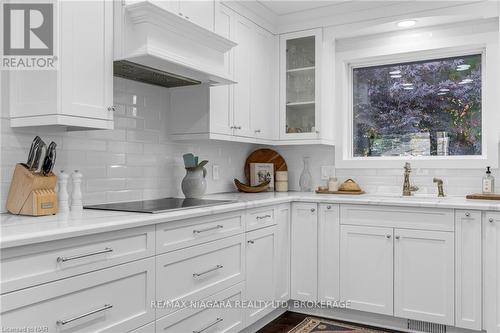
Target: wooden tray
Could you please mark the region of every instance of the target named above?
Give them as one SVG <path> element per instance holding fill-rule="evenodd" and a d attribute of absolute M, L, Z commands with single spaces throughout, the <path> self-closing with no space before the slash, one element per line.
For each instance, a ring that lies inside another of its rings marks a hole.
<path fill-rule="evenodd" d="M 335 194 L 352 195 L 358 195 L 365 194 L 365 192 L 363 191 L 324 191 L 316 190 L 316 193 L 319 194 Z"/>
<path fill-rule="evenodd" d="M 500 194 L 491 194 L 475 193 L 477 194 L 472 194 L 466 195 L 466 199 L 483 200 L 500 200 Z"/>
<path fill-rule="evenodd" d="M 274 172 L 279 171 L 288 171 L 286 162 L 282 156 L 277 152 L 271 149 L 263 148 L 265 149 L 258 149 L 251 153 L 246 160 L 244 168 L 244 172 L 248 182 L 250 182 L 250 163 L 274 163 Z"/>

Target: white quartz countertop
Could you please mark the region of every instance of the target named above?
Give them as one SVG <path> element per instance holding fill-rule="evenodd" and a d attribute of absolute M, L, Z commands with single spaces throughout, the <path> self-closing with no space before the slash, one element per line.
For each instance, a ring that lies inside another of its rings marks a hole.
<path fill-rule="evenodd" d="M 34 217 L 5 214 L 0 214 L 0 248 L 6 248 L 98 233 L 154 224 L 245 209 L 290 202 L 308 202 L 381 205 L 390 206 L 425 207 L 449 209 L 462 209 L 496 211 L 500 211 L 500 202 L 485 200 L 468 200 L 463 197 L 452 197 L 438 198 L 430 196 L 401 197 L 397 195 L 371 194 L 357 195 L 332 195 L 298 192 L 278 193 L 269 192 L 253 194 L 230 193 L 207 195 L 206 199 L 236 200 L 232 203 L 206 207 L 192 208 L 156 214 L 120 212 L 95 210 L 84 210 L 79 213 L 59 214 L 51 216 Z"/>

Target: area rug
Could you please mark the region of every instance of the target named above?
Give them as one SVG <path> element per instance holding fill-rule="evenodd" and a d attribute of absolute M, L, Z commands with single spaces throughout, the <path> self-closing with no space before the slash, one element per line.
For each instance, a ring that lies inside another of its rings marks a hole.
<path fill-rule="evenodd" d="M 369 329 L 361 326 L 352 325 L 329 320 L 312 317 L 306 317 L 303 321 L 287 333 L 320 333 L 329 333 L 333 332 L 338 333 L 344 332 L 355 333 L 386 333 L 389 331 Z"/>

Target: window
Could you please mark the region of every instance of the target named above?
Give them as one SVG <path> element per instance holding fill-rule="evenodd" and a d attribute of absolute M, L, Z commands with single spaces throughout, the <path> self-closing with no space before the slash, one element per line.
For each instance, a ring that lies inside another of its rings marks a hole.
<path fill-rule="evenodd" d="M 482 82 L 482 54 L 470 55 L 376 66 L 352 68 L 352 157 L 419 156 L 441 156 L 445 155 L 466 156 L 482 155 L 482 124 L 481 120 Z"/>

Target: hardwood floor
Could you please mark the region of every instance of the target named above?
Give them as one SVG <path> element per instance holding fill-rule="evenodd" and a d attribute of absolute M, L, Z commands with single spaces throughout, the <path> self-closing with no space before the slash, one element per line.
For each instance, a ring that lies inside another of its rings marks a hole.
<path fill-rule="evenodd" d="M 289 311 L 287 311 L 282 315 L 274 320 L 257 332 L 258 333 L 286 333 L 297 325 L 305 319 L 308 315 L 298 313 Z M 365 325 L 355 324 L 356 325 L 373 329 L 377 329 L 377 328 Z M 399 331 L 389 330 L 382 330 L 389 333 L 399 333 Z"/>

